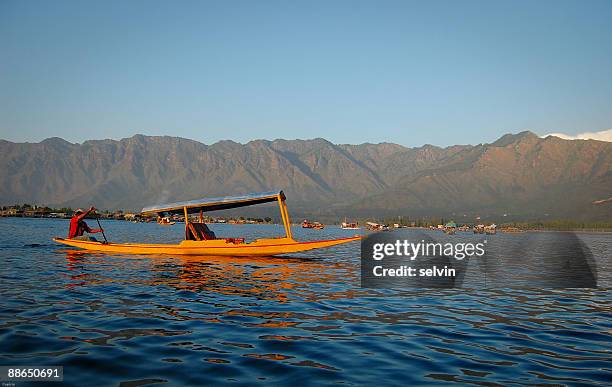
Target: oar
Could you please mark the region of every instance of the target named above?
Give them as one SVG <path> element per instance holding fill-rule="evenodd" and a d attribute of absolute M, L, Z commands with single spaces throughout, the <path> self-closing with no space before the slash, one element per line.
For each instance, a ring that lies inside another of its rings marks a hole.
<path fill-rule="evenodd" d="M 99 220 L 99 216 L 97 212 L 96 213 L 96 219 L 103 236 L 106 244 L 108 244 L 108 241 L 105 235 L 103 228 L 102 228 Z"/>

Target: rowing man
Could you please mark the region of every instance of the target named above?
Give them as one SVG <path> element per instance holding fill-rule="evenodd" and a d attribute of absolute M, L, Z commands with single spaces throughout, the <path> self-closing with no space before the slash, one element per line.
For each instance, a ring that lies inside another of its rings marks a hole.
<path fill-rule="evenodd" d="M 83 219 L 89 214 L 96 210 L 92 205 L 86 212 L 81 209 L 77 209 L 74 214 L 70 221 L 70 225 L 68 239 L 73 239 L 89 241 L 96 241 L 96 239 L 90 236 L 84 235 L 84 231 L 91 234 L 96 233 L 103 232 L 103 229 L 91 229 L 86 223 Z"/>

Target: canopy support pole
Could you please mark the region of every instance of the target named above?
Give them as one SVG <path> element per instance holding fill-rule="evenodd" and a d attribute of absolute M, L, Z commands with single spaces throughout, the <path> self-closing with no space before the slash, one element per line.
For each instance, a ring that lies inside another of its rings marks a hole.
<path fill-rule="evenodd" d="M 288 232 L 288 237 L 291 239 L 293 239 L 292 235 L 290 218 L 288 212 L 286 201 L 287 200 L 284 200 L 282 201 L 285 214 L 285 216 L 287 223 L 286 229 Z"/>
<path fill-rule="evenodd" d="M 289 219 L 286 207 L 286 205 L 285 201 L 279 194 L 278 199 L 279 207 L 281 214 L 282 219 L 285 230 L 286 236 L 287 238 L 292 239 L 292 233 L 290 227 Z"/>
<path fill-rule="evenodd" d="M 189 221 L 188 217 L 187 206 L 183 207 L 184 211 L 185 223 L 185 239 L 187 239 L 188 233 L 188 225 Z"/>

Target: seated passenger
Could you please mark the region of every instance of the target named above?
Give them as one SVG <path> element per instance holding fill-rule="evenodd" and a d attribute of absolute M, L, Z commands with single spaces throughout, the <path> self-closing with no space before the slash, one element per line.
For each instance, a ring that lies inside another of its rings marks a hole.
<path fill-rule="evenodd" d="M 199 241 L 206 240 L 213 240 L 217 238 L 213 231 L 209 229 L 205 223 L 189 223 L 186 232 L 186 240 L 195 240 Z"/>

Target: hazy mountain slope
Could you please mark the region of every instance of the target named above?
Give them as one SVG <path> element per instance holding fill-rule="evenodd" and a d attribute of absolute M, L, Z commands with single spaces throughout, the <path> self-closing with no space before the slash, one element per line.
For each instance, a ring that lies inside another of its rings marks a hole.
<path fill-rule="evenodd" d="M 612 196 L 612 143 L 589 140 L 568 141 L 553 137 L 542 139 L 528 132 L 504 136 L 492 144 L 464 145 L 441 148 L 429 145 L 410 149 L 396 144 L 335 145 L 323 139 L 299 140 L 251 141 L 245 145 L 225 140 L 212 145 L 175 137 L 151 137 L 139 135 L 118 141 L 104 140 L 72 144 L 56 137 L 32 144 L 0 141 L 0 205 L 22 202 L 56 205 L 83 206 L 93 203 L 102 208 L 139 209 L 148 204 L 208 196 L 282 189 L 287 193 L 292 207 L 302 213 L 356 215 L 415 215 L 488 214 L 538 218 L 579 217 L 590 219 L 611 219 L 612 205 L 591 203 Z"/>
<path fill-rule="evenodd" d="M 536 218 L 540 219 L 566 217 L 605 220 L 612 217 L 611 206 L 596 206 L 591 202 L 609 196 L 612 191 L 612 144 L 593 140 L 568 141 L 553 137 L 542 139 L 528 132 L 517 135 L 505 136 L 492 144 L 466 148 L 444 160 L 435 167 L 423 170 L 414 176 L 405 176 L 385 192 L 362 200 L 350 207 L 363 213 L 398 212 L 407 212 L 421 215 L 434 213 L 447 216 L 453 212 L 458 219 L 466 213 L 471 220 L 475 215 L 490 216 L 507 214 L 510 218 Z"/>
<path fill-rule="evenodd" d="M 49 139 L 37 144 L 17 144 L 4 141 L 0 143 L 0 165 L 5 166 L 0 173 L 0 201 L 4 204 L 26 201 L 56 205 L 82 205 L 95 201 L 100 207 L 119 208 L 140 208 L 143 204 L 213 195 L 221 195 L 283 188 L 295 204 L 339 201 L 343 196 L 376 192 L 385 187 L 373 172 L 361 166 L 332 144 L 322 140 L 301 141 L 291 146 L 265 141 L 253 141 L 244 145 L 227 140 L 208 146 L 194 141 L 170 137 L 149 137 L 138 135 L 121 141 L 87 141 L 81 145 L 68 143 L 60 139 Z"/>

